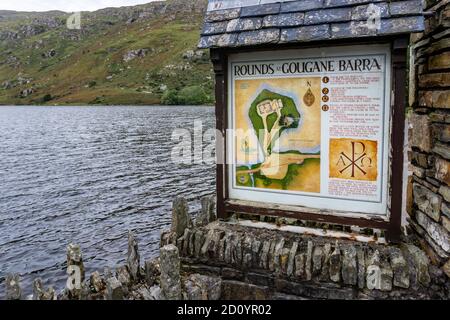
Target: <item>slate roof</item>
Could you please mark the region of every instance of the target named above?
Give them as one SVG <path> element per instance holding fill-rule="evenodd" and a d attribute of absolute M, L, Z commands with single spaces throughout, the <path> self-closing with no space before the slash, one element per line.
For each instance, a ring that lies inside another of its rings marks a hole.
<path fill-rule="evenodd" d="M 199 45 L 201 49 L 211 48 L 252 46 L 283 43 L 289 43 L 362 37 L 406 34 L 414 32 L 420 32 L 424 30 L 423 4 L 421 0 L 396 1 L 392 0 L 321 0 L 280 1 L 261 0 L 264 4 L 212 11 L 206 13 L 205 20 Z M 378 24 L 367 24 L 370 12 L 379 12 Z"/>

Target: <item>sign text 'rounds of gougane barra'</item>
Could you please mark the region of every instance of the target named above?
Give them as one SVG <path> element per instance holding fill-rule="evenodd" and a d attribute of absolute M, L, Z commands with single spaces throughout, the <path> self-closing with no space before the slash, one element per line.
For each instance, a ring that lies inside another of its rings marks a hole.
<path fill-rule="evenodd" d="M 229 171 L 229 192 L 232 199 L 307 206 L 315 208 L 345 210 L 356 208 L 361 212 L 384 215 L 387 211 L 387 196 L 390 93 L 390 51 L 388 46 L 355 46 L 344 48 L 308 49 L 280 52 L 275 56 L 267 52 L 235 54 L 229 57 L 229 122 L 235 131 L 235 138 L 228 141 L 228 161 L 233 164 L 233 169 Z"/>

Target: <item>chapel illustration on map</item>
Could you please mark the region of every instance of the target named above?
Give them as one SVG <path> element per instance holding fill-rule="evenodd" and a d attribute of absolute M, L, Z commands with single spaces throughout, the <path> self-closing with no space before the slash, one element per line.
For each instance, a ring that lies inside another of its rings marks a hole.
<path fill-rule="evenodd" d="M 235 126 L 237 133 L 235 145 L 236 165 L 236 185 L 241 187 L 271 189 L 303 192 L 320 193 L 320 150 L 321 128 L 321 77 L 313 77 L 309 78 L 289 78 L 245 80 L 235 80 Z"/>

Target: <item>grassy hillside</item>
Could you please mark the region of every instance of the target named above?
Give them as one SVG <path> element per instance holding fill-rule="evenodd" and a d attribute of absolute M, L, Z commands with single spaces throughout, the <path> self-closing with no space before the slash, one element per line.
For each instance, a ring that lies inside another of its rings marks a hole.
<path fill-rule="evenodd" d="M 141 6 L 100 10 L 94 13 L 81 13 L 81 30 L 68 30 L 65 24 L 68 14 L 60 12 L 36 13 L 21 13 L 0 11 L 0 104 L 159 104 L 163 96 L 166 103 L 189 103 L 189 97 L 177 100 L 177 96 L 183 89 L 186 94 L 195 93 L 197 97 L 202 96 L 202 103 L 211 103 L 213 91 L 213 75 L 207 51 L 196 51 L 206 1 L 202 0 L 190 1 L 170 0 L 166 2 L 149 3 Z"/>

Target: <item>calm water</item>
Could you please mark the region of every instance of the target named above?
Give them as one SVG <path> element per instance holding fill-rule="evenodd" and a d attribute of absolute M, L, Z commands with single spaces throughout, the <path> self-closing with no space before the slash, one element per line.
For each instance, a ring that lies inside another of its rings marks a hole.
<path fill-rule="evenodd" d="M 127 230 L 134 230 L 138 238 L 142 258 L 149 259 L 158 253 L 160 230 L 170 224 L 171 201 L 178 195 L 185 196 L 190 202 L 191 212 L 199 210 L 199 198 L 214 193 L 214 170 L 212 165 L 175 165 L 170 162 L 171 149 L 175 143 L 171 139 L 172 130 L 178 128 L 193 129 L 193 120 L 203 120 L 205 130 L 214 126 L 214 110 L 209 107 L 15 107 L 0 107 L 0 283 L 0 298 L 4 297 L 4 276 L 11 271 L 21 273 L 23 286 L 30 294 L 31 282 L 38 277 L 42 277 L 46 285 L 52 284 L 61 289 L 65 282 L 65 255 L 67 243 L 74 242 L 81 245 L 87 272 L 102 270 L 106 266 L 113 267 L 125 261 L 127 246 Z"/>

